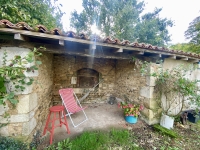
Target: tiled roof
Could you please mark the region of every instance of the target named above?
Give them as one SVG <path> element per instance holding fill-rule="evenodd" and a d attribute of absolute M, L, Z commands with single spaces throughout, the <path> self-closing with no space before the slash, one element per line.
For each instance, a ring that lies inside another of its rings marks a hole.
<path fill-rule="evenodd" d="M 109 44 L 122 46 L 139 48 L 144 49 L 152 50 L 153 51 L 164 52 L 172 54 L 182 55 L 195 58 L 200 59 L 200 55 L 194 53 L 181 51 L 182 50 L 171 50 L 167 48 L 161 47 L 153 46 L 149 44 L 140 43 L 134 42 L 131 43 L 130 41 L 126 40 L 121 41 L 118 39 L 113 39 L 109 37 L 103 38 L 102 38 L 98 36 L 93 37 L 89 37 L 83 33 L 78 35 L 74 32 L 73 31 L 69 31 L 65 32 L 60 30 L 61 29 L 56 28 L 50 31 L 44 26 L 42 25 L 38 25 L 33 28 L 28 25 L 27 23 L 23 22 L 19 22 L 15 24 L 14 24 L 7 20 L 3 19 L 4 20 L 0 20 L 0 28 L 8 28 L 20 30 L 26 30 L 32 32 L 38 32 L 47 34 L 56 35 L 63 37 L 71 37 L 71 38 L 87 40 L 94 41 L 102 43 L 106 43 Z"/>

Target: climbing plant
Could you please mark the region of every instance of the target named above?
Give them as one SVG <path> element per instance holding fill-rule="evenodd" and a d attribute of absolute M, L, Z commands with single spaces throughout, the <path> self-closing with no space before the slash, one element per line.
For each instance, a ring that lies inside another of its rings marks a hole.
<path fill-rule="evenodd" d="M 37 57 L 43 55 L 37 50 L 42 49 L 46 49 L 43 47 L 38 47 L 40 48 L 35 48 L 31 51 L 25 56 L 23 57 L 19 55 L 15 55 L 11 60 L 8 60 L 8 56 L 7 51 L 4 51 L 3 57 L 1 58 L 2 60 L 2 66 L 0 66 L 0 105 L 4 105 L 5 106 L 7 102 L 11 104 L 14 108 L 18 102 L 18 101 L 15 95 L 16 95 L 17 92 L 21 92 L 25 90 L 26 86 L 28 86 L 32 84 L 34 80 L 33 77 L 28 77 L 24 74 L 27 72 L 32 72 L 34 73 L 37 69 L 38 71 L 38 66 L 42 63 L 36 59 Z"/>
<path fill-rule="evenodd" d="M 170 69 L 164 69 L 162 63 L 163 63 L 161 60 L 160 64 L 161 64 L 159 68 L 155 71 L 151 73 L 150 74 L 148 70 L 150 63 L 146 62 L 145 61 L 143 65 L 141 65 L 141 73 L 147 75 L 154 77 L 155 77 L 155 88 L 154 86 L 155 99 L 158 105 L 158 107 L 162 108 L 162 112 L 165 114 L 170 115 L 177 115 L 181 113 L 184 107 L 185 102 L 190 102 L 187 104 L 191 105 L 192 104 L 198 106 L 196 107 L 200 107 L 200 97 L 199 93 L 198 80 L 190 80 L 188 76 L 197 68 L 193 65 L 179 65 Z M 172 114 L 172 110 L 177 110 L 176 114 Z"/>

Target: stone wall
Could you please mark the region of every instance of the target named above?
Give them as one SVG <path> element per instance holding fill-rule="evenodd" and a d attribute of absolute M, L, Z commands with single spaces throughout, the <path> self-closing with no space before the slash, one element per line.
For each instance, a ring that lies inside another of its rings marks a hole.
<path fill-rule="evenodd" d="M 116 71 L 115 90 L 115 96 L 120 98 L 123 99 L 126 97 L 132 101 L 135 101 L 140 102 L 144 100 L 144 97 L 140 96 L 140 88 L 146 85 L 146 78 L 143 76 L 141 76 L 140 69 L 141 68 L 135 68 L 135 67 L 134 63 L 129 61 L 130 60 L 118 60 L 117 63 Z"/>
<path fill-rule="evenodd" d="M 76 84 L 71 84 L 71 81 L 72 77 L 76 77 L 77 75 L 77 71 L 80 69 L 84 68 L 88 68 L 96 70 L 100 74 L 99 79 L 100 83 L 99 85 L 94 91 L 90 92 L 89 96 L 82 102 L 87 103 L 102 103 L 106 102 L 109 96 L 113 93 L 113 89 L 115 81 L 115 60 L 103 59 L 92 58 L 84 57 L 73 56 L 65 55 L 67 56 L 61 55 L 55 55 L 53 59 L 54 80 L 53 97 L 53 101 L 54 105 L 61 103 L 61 99 L 58 92 L 60 88 L 74 88 L 74 90 L 76 94 L 79 98 L 83 96 L 91 88 L 76 88 Z"/>
<path fill-rule="evenodd" d="M 27 139 L 31 140 L 32 136 L 35 132 L 35 131 L 40 129 L 43 121 L 45 120 L 47 115 L 49 106 L 51 102 L 52 97 L 51 93 L 52 93 L 53 78 L 52 69 L 52 55 L 50 54 L 43 54 L 42 58 L 38 58 L 42 61 L 42 65 L 39 68 L 39 70 L 34 72 L 35 73 L 26 73 L 27 78 L 28 77 L 33 77 L 35 81 L 31 86 L 27 86 L 25 90 L 22 92 L 16 92 L 19 102 L 14 110 L 10 108 L 12 107 L 8 104 L 4 107 L 1 106 L 0 111 L 0 119 L 1 123 L 7 123 L 8 121 L 8 125 L 3 127 L 4 128 L 0 128 L 0 134 L 4 136 L 11 136 L 25 140 Z M 6 50 L 8 54 L 8 60 L 13 58 L 16 55 L 26 56 L 30 50 L 25 48 L 11 47 L 1 47 L 0 52 L 1 56 L 4 56 L 2 55 L 4 51 L 5 50 Z M 10 114 L 10 118 L 7 120 L 2 117 L 2 116 L 6 110 Z M 3 63 L 1 62 L 0 66 Z"/>
<path fill-rule="evenodd" d="M 140 72 L 140 66 L 136 66 L 134 62 L 127 60 L 102 59 L 67 55 L 59 55 L 44 53 L 40 59 L 42 61 L 42 65 L 40 65 L 39 70 L 34 73 L 26 74 L 28 76 L 34 77 L 36 82 L 31 86 L 27 87 L 25 91 L 17 93 L 19 102 L 15 109 L 9 109 L 9 104 L 5 108 L 0 106 L 0 122 L 6 122 L 1 115 L 7 110 L 11 116 L 9 119 L 10 123 L 6 126 L 0 129 L 0 134 L 6 136 L 13 136 L 27 139 L 27 138 L 31 139 L 37 130 L 41 130 L 42 124 L 47 119 L 48 110 L 51 105 L 56 105 L 61 103 L 61 99 L 58 92 L 60 88 L 73 88 L 78 97 L 80 98 L 85 95 L 90 88 L 78 88 L 76 83 L 72 83 L 73 77 L 77 78 L 77 71 L 84 68 L 93 69 L 99 73 L 99 85 L 95 89 L 91 91 L 89 95 L 83 102 L 86 103 L 104 103 L 108 102 L 110 96 L 114 96 L 122 100 L 128 99 L 135 102 L 144 104 L 145 108 L 142 112 L 143 119 L 149 124 L 153 124 L 158 122 L 158 120 L 155 116 L 153 109 L 157 107 L 154 98 L 154 93 L 155 79 L 151 76 L 142 76 Z M 29 49 L 13 47 L 5 47 L 0 49 L 0 54 L 3 54 L 3 50 L 7 50 L 9 54 L 9 58 L 11 58 L 15 55 L 25 55 L 30 51 Z M 176 64 L 185 63 L 184 61 L 176 60 L 166 59 L 163 66 L 165 68 L 171 68 Z M 161 64 L 152 63 L 149 67 L 150 73 L 155 72 Z M 199 71 L 195 71 L 190 76 L 190 78 L 199 78 Z"/>
<path fill-rule="evenodd" d="M 76 85 L 71 84 L 71 78 L 76 76 L 77 70 L 84 68 L 90 68 L 95 70 L 100 73 L 100 78 L 104 78 L 104 81 L 100 83 L 98 88 L 96 88 L 96 91 L 90 93 L 90 95 L 83 101 L 86 103 L 94 103 L 92 102 L 100 103 L 104 103 L 108 101 L 110 96 L 115 96 L 119 100 L 125 100 L 126 98 L 137 103 L 144 104 L 145 108 L 143 111 L 143 118 L 147 123 L 151 124 L 156 122 L 153 117 L 154 117 L 153 113 L 150 107 L 154 106 L 153 95 L 153 88 L 154 84 L 153 79 L 149 76 L 142 76 L 140 72 L 140 67 L 135 66 L 134 62 L 130 62 L 129 60 L 120 60 L 98 59 L 92 59 L 84 57 L 67 56 L 55 55 L 53 60 L 54 68 L 54 82 L 53 97 L 53 101 L 54 105 L 61 103 L 61 99 L 58 92 L 60 88 L 73 88 L 78 97 L 82 97 L 87 89 L 83 88 L 76 88 Z"/>
<path fill-rule="evenodd" d="M 34 118 L 36 119 L 37 125 L 35 129 L 32 132 L 29 139 L 30 139 L 34 136 L 32 135 L 35 134 L 36 130 L 38 130 L 42 131 L 41 126 L 42 128 L 42 123 L 46 123 L 44 122 L 47 118 L 47 114 L 48 116 L 50 106 L 52 106 L 52 101 L 53 77 L 53 54 L 43 53 L 39 60 L 42 62 L 42 66 L 41 64 L 39 68 L 39 73 L 37 77 L 35 78 L 35 82 L 33 86 L 33 93 L 36 93 L 37 95 L 37 106 L 34 111 Z"/>
<path fill-rule="evenodd" d="M 152 88 L 150 86 L 150 81 L 149 76 L 142 76 L 140 72 L 140 66 L 136 66 L 135 63 L 136 62 L 131 62 L 128 60 L 118 60 L 117 63 L 116 72 L 115 91 L 115 97 L 119 98 L 119 100 L 123 100 L 129 99 L 129 100 L 139 104 L 143 104 L 145 108 L 142 112 L 143 119 L 149 124 L 150 114 L 151 113 L 149 108 L 151 95 L 152 91 L 151 92 Z"/>

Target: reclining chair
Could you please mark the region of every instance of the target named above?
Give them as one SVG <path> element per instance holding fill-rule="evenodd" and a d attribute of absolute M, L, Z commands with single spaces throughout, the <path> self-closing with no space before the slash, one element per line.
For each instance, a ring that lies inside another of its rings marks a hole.
<path fill-rule="evenodd" d="M 67 111 L 66 116 L 69 116 L 72 123 L 74 127 L 77 127 L 78 126 L 87 120 L 88 120 L 88 116 L 87 118 L 85 111 L 84 110 L 86 107 L 83 108 L 80 103 L 80 102 L 74 92 L 72 88 L 67 88 L 65 89 L 60 89 L 59 91 L 60 97 L 61 95 L 63 105 L 65 106 L 66 110 Z M 71 115 L 76 113 L 82 111 L 84 115 L 85 119 L 81 122 L 76 125 L 75 125 L 73 120 L 71 116 Z"/>

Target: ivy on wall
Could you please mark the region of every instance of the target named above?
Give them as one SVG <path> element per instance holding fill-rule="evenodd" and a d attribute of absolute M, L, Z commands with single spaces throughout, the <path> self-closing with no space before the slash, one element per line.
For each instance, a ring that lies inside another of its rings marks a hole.
<path fill-rule="evenodd" d="M 18 102 L 16 98 L 16 92 L 20 92 L 19 91 L 23 92 L 27 86 L 28 86 L 32 85 L 34 80 L 33 77 L 27 77 L 24 72 L 30 72 L 34 73 L 38 68 L 38 67 L 41 63 L 42 62 L 37 60 L 37 56 L 41 56 L 43 54 L 38 51 L 41 49 L 46 49 L 43 47 L 38 47 L 40 48 L 35 48 L 31 51 L 25 56 L 23 57 L 19 55 L 15 55 L 11 60 L 8 60 L 8 55 L 6 51 L 5 50 L 2 58 L 3 62 L 1 67 L 0 68 L 0 105 L 6 106 L 6 103 L 11 103 L 14 108 Z M 3 117 L 7 117 L 7 113 L 5 113 Z"/>

